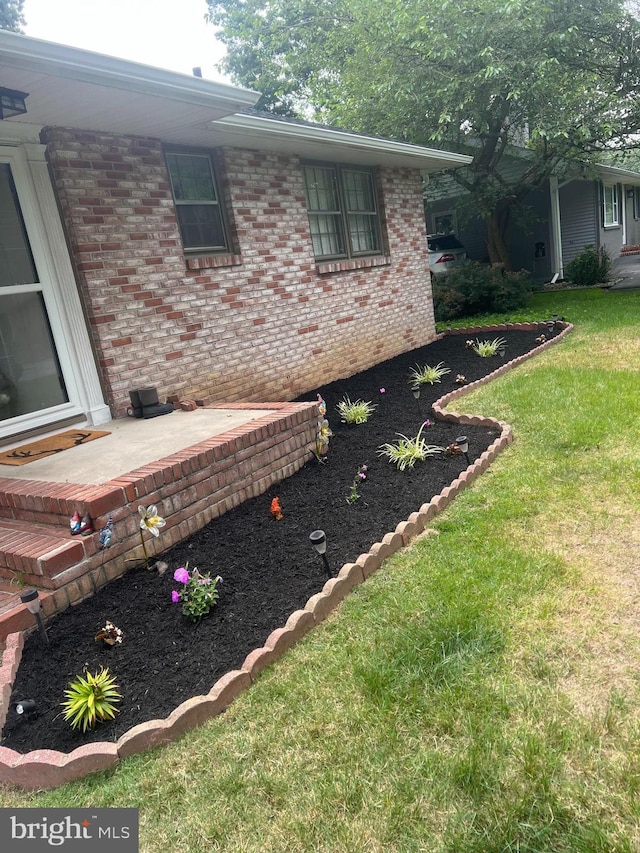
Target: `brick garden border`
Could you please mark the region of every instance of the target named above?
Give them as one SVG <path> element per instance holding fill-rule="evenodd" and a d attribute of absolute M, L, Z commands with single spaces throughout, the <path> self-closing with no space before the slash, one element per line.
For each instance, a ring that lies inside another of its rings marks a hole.
<path fill-rule="evenodd" d="M 403 521 L 352 563 L 344 564 L 336 577 L 329 579 L 320 591 L 310 597 L 304 608 L 293 612 L 283 626 L 272 631 L 263 646 L 249 653 L 240 669 L 230 671 L 217 680 L 209 692 L 186 700 L 164 719 L 156 719 L 135 726 L 114 742 L 96 742 L 82 746 L 69 753 L 43 749 L 23 754 L 0 745 L 0 782 L 28 790 L 55 788 L 94 772 L 113 768 L 124 758 L 174 741 L 184 733 L 223 712 L 241 692 L 249 688 L 263 670 L 285 654 L 290 648 L 332 612 L 354 588 L 376 571 L 388 557 L 408 544 L 469 485 L 488 468 L 497 455 L 513 441 L 512 427 L 493 418 L 444 411 L 445 406 L 510 370 L 564 338 L 574 327 L 562 322 L 563 329 L 559 334 L 524 355 L 505 363 L 495 371 L 479 380 L 460 387 L 438 399 L 433 407 L 436 418 L 447 422 L 498 428 L 501 434 L 480 456 L 447 487 Z M 0 729 L 6 720 L 14 677 L 18 669 L 24 643 L 24 631 L 8 635 L 0 669 Z M 472 335 L 480 332 L 540 329 L 538 323 L 517 323 L 450 330 L 443 334 Z"/>

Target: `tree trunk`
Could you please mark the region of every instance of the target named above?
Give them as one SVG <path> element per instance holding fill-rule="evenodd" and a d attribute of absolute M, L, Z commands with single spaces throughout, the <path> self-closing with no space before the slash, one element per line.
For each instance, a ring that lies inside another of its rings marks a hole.
<path fill-rule="evenodd" d="M 497 204 L 492 212 L 484 217 L 485 224 L 487 232 L 487 247 L 489 258 L 491 264 L 501 264 L 507 270 L 511 269 L 510 257 L 505 238 L 508 223 L 511 204 L 506 199 Z"/>

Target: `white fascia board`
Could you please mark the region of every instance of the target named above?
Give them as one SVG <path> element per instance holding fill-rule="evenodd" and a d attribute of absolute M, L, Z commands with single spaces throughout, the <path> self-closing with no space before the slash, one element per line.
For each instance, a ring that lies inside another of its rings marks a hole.
<path fill-rule="evenodd" d="M 610 181 L 618 181 L 630 184 L 640 185 L 640 173 L 636 171 L 624 169 L 623 168 L 603 165 L 596 166 L 596 168 L 601 177 Z"/>
<path fill-rule="evenodd" d="M 297 139 L 303 142 L 332 143 L 348 149 L 385 152 L 387 154 L 414 158 L 417 168 L 421 168 L 420 161 L 438 161 L 437 169 L 453 168 L 470 164 L 473 160 L 472 156 L 428 148 L 413 144 L 345 132 L 339 129 L 308 125 L 249 115 L 231 115 L 211 122 L 211 129 L 239 131 L 256 136 L 280 137 L 290 139 Z"/>
<path fill-rule="evenodd" d="M 201 106 L 210 106 L 214 100 L 219 106 L 227 106 L 230 112 L 255 105 L 260 97 L 260 93 L 225 84 L 84 50 L 5 31 L 0 31 L 0 63 L 63 78 L 175 100 Z"/>

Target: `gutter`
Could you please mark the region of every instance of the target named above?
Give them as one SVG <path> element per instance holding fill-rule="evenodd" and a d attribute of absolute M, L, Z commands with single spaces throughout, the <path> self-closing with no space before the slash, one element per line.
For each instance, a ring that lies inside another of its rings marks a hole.
<path fill-rule="evenodd" d="M 227 107 L 231 111 L 254 106 L 260 98 L 260 93 L 226 84 L 161 69 L 138 63 L 5 31 L 0 31 L 0 63 L 11 67 L 92 84 L 168 99 L 210 108 L 215 100 L 217 106 Z"/>
<path fill-rule="evenodd" d="M 441 160 L 443 168 L 468 165 L 474 160 L 471 156 L 427 148 L 422 146 L 344 131 L 339 129 L 285 121 L 258 116 L 237 114 L 224 117 L 210 123 L 210 128 L 226 131 L 248 132 L 271 137 L 296 138 L 302 142 L 334 143 L 356 150 L 369 150 L 433 161 Z"/>

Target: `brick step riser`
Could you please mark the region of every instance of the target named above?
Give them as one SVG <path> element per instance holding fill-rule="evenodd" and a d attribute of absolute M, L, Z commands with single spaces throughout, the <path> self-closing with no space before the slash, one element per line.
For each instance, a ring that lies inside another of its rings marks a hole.
<path fill-rule="evenodd" d="M 317 407 L 310 404 L 275 404 L 283 409 L 283 413 L 229 431 L 222 436 L 115 479 L 102 487 L 0 480 L 0 531 L 4 522 L 12 529 L 34 532 L 34 525 L 48 526 L 46 533 L 62 544 L 77 543 L 84 552 L 73 565 L 65 565 L 61 554 L 50 544 L 43 557 L 22 548 L 23 553 L 0 549 L 0 578 L 10 579 L 22 568 L 22 582 L 50 593 L 42 603 L 45 618 L 82 600 L 145 559 L 140 534 L 138 506 L 155 504 L 167 523 L 158 539 L 144 533 L 145 545 L 150 561 L 230 509 L 249 498 L 263 494 L 275 484 L 296 472 L 309 460 L 317 432 Z M 71 536 L 68 525 L 73 508 L 90 513 L 96 532 L 89 537 Z M 106 523 L 110 513 L 113 517 L 113 545 L 104 551 L 99 545 L 99 531 Z M 0 641 L 10 632 L 0 611 Z M 53 515 L 56 525 L 46 525 Z M 54 558 L 59 561 L 50 572 Z"/>

